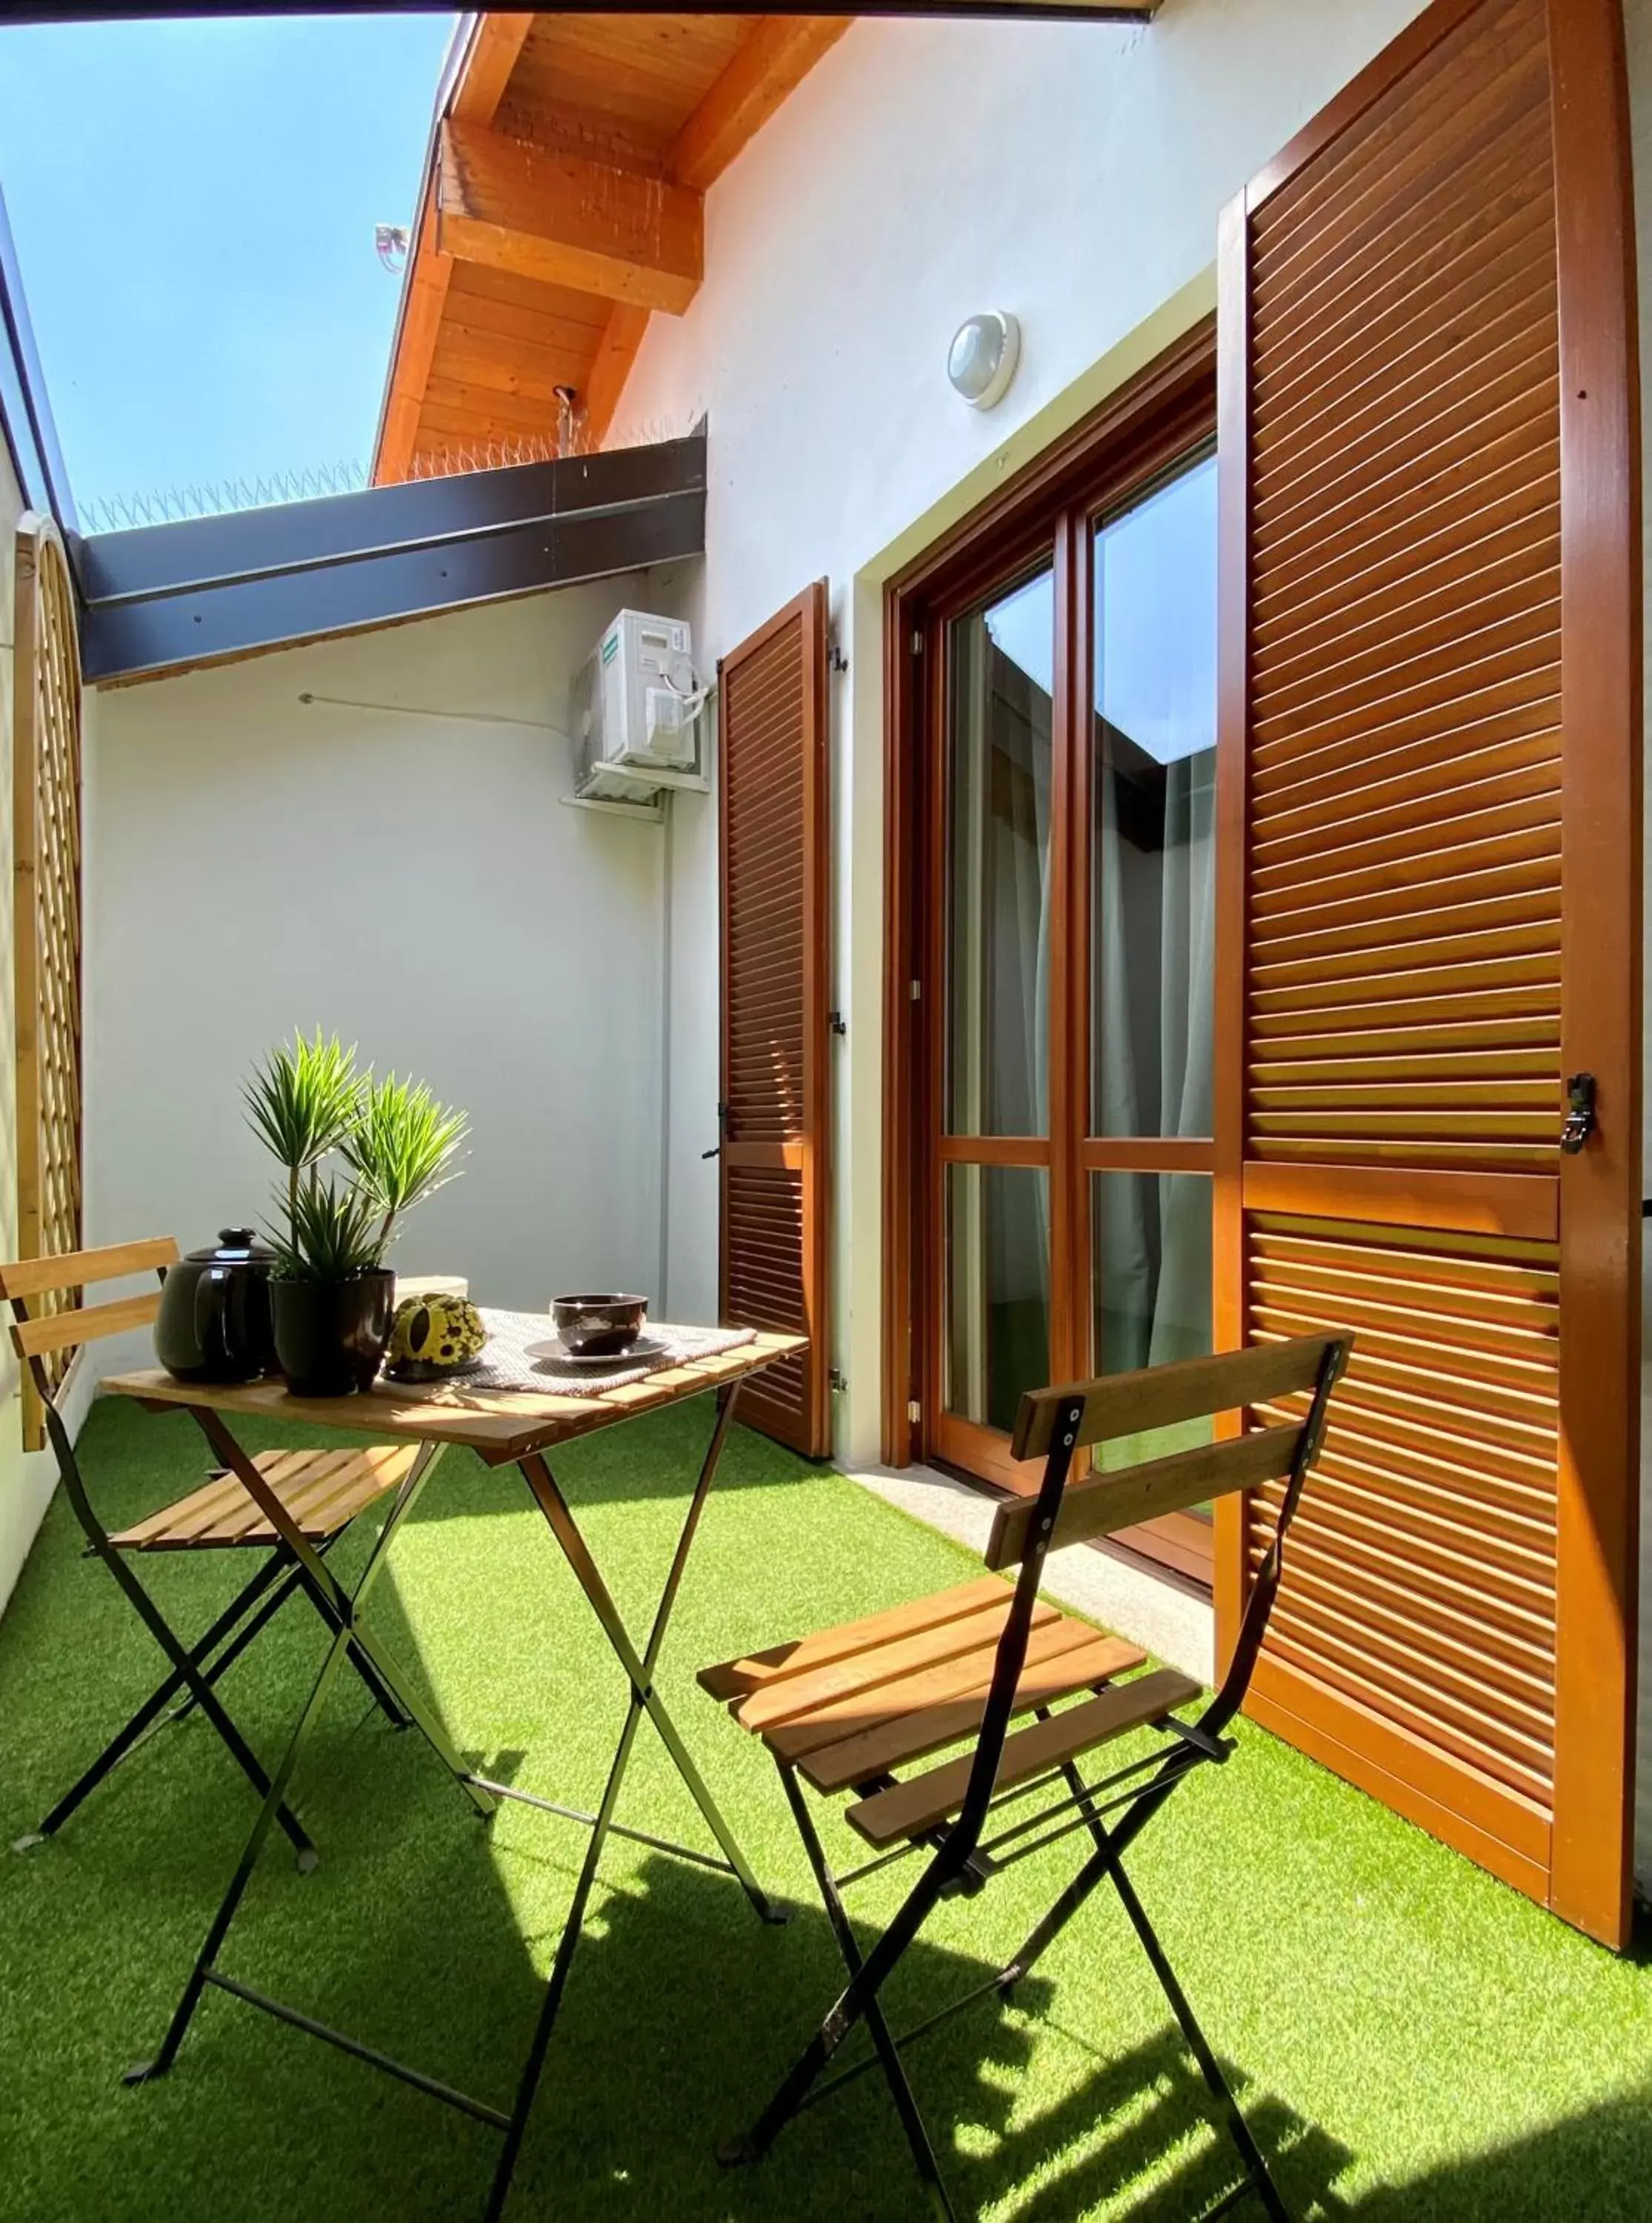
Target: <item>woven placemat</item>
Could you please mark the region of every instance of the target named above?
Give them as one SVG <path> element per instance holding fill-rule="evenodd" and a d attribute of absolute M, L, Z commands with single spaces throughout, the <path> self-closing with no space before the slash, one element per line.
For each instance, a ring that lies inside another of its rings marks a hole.
<path fill-rule="evenodd" d="M 552 1387 L 559 1395 L 591 1396 L 645 1380 L 651 1374 L 688 1361 L 718 1355 L 754 1341 L 754 1330 L 687 1326 L 650 1321 L 644 1332 L 659 1340 L 665 1348 L 640 1363 L 625 1358 L 601 1367 L 572 1365 L 527 1356 L 529 1346 L 547 1343 L 556 1333 L 550 1316 L 481 1309 L 481 1317 L 489 1337 L 480 1367 L 455 1379 L 455 1389 L 542 1392 Z"/>

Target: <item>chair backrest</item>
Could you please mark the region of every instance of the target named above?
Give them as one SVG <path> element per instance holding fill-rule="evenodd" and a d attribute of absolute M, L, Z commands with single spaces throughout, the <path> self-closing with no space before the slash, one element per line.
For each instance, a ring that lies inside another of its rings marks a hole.
<path fill-rule="evenodd" d="M 1038 1495 L 999 1508 L 984 1557 L 989 1568 L 1021 1567 L 999 1643 L 965 1798 L 942 1855 L 956 1867 L 972 1856 L 991 1798 L 1021 1675 L 1045 1559 L 1051 1547 L 1098 1536 L 1240 1489 L 1283 1479 L 1285 1485 L 1272 1542 L 1254 1577 L 1227 1676 L 1197 1727 L 1213 1739 L 1243 1702 L 1278 1588 L 1285 1538 L 1322 1439 L 1330 1394 L 1347 1363 L 1353 1337 L 1325 1334 L 1040 1390 L 1022 1397 L 1011 1445 L 1014 1457 L 1046 1458 Z M 1278 1403 L 1303 1391 L 1312 1392 L 1306 1414 L 1071 1483 L 1068 1477 L 1078 1450 L 1095 1443 Z"/>
<path fill-rule="evenodd" d="M 42 1362 L 48 1355 L 153 1323 L 160 1309 L 159 1286 L 141 1294 L 97 1305 L 43 1312 L 31 1318 L 28 1300 L 153 1271 L 159 1274 L 179 1259 L 176 1241 L 163 1237 L 0 1264 L 0 1296 L 10 1304 L 9 1335 L 19 1357 L 28 1364 L 43 1401 L 50 1405 L 50 1387 Z"/>
<path fill-rule="evenodd" d="M 1021 1401 L 1011 1455 L 1021 1460 L 1050 1453 L 1059 1414 L 1083 1400 L 1073 1449 L 1259 1407 L 1271 1407 L 1301 1391 L 1317 1389 L 1330 1354 L 1341 1352 L 1330 1379 L 1341 1373 L 1351 1338 L 1311 1336 L 1030 1393 Z M 1286 1478 L 1294 1471 L 1318 1401 L 1303 1419 L 1279 1420 L 1253 1431 L 1065 1483 L 1046 1549 L 1098 1537 L 1242 1489 Z M 1040 1500 L 1011 1500 L 998 1509 L 984 1561 L 994 1570 L 1015 1565 L 1024 1558 L 1038 1529 Z"/>

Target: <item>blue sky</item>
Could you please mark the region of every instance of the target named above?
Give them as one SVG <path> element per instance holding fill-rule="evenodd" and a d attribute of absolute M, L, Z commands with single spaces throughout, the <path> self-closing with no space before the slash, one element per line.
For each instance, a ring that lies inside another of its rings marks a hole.
<path fill-rule="evenodd" d="M 453 19 L 445 14 L 399 16 L 236 18 L 0 28 L 0 176 L 53 410 L 77 502 L 226 476 L 369 458 L 399 291 L 374 253 L 374 223 L 410 221 L 439 70 Z"/>

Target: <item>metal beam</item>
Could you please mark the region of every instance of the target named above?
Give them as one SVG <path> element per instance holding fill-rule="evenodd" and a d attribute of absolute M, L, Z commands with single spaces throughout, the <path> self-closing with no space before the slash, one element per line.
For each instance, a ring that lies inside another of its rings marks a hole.
<path fill-rule="evenodd" d="M 76 521 L 72 499 L 40 365 L 3 198 L 0 192 L 0 425 L 25 504 L 29 508 L 51 514 L 66 533 L 72 532 Z"/>
<path fill-rule="evenodd" d="M 86 604 L 81 646 L 88 683 L 134 677 L 591 579 L 703 552 L 707 440 L 702 429 L 683 439 L 597 455 L 411 482 L 321 500 L 88 537 L 77 543 Z"/>
<path fill-rule="evenodd" d="M 845 13 L 854 16 L 967 19 L 1046 19 L 1143 24 L 1159 13 L 1163 0 L 865 0 Z M 153 0 L 94 0 L 94 5 L 32 4 L 32 0 L 16 0 L 7 10 L 7 23 L 157 19 L 179 11 L 155 5 Z M 718 7 L 717 13 L 738 16 L 819 15 L 824 11 L 808 0 L 732 0 Z M 647 16 L 681 13 L 675 0 L 614 0 L 614 4 L 587 8 L 587 13 Z M 310 0 L 305 12 L 322 16 L 383 13 L 384 0 Z M 450 13 L 445 0 L 400 0 L 400 12 Z M 285 12 L 283 8 L 251 0 L 236 12 L 250 16 Z"/>

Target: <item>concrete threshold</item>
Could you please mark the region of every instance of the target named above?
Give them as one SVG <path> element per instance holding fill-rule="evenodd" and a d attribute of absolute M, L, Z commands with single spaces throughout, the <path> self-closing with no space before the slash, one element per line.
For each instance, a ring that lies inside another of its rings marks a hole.
<path fill-rule="evenodd" d="M 1043 1589 L 1050 1596 L 1103 1628 L 1141 1646 L 1167 1664 L 1210 1685 L 1215 1676 L 1213 1613 L 1209 1603 L 1171 1580 L 1163 1580 L 1084 1543 L 1053 1552 L 1046 1560 Z M 979 1553 L 984 1550 L 995 1509 L 994 1498 L 933 1469 L 917 1465 L 898 1470 L 873 1466 L 846 1470 L 848 1477 L 900 1510 Z"/>

